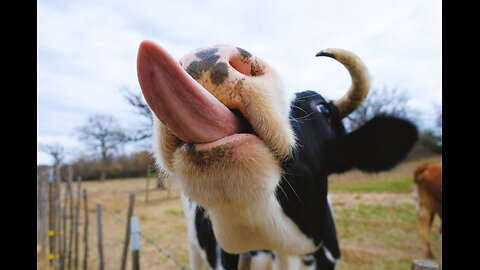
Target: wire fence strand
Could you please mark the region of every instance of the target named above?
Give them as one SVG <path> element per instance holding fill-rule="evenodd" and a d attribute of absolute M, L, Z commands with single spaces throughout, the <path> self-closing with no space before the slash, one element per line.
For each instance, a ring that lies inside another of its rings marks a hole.
<path fill-rule="evenodd" d="M 139 230 L 139 235 L 150 244 L 158 251 L 161 253 L 170 260 L 174 262 L 180 269 L 187 270 L 188 268 L 183 265 L 179 262 L 167 252 L 163 249 L 156 243 L 140 231 Z M 112 212 L 106 209 L 102 209 L 104 213 L 108 214 L 112 217 L 117 221 L 125 225 L 126 227 L 127 223 L 127 222 L 123 220 L 123 219 L 116 215 Z"/>

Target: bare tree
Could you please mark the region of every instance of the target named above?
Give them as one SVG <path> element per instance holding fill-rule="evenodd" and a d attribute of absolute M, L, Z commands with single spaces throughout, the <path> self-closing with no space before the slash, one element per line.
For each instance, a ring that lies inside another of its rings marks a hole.
<path fill-rule="evenodd" d="M 125 87 L 120 89 L 120 91 L 129 104 L 133 107 L 137 114 L 141 115 L 145 119 L 148 121 L 145 124 L 133 131 L 128 134 L 126 140 L 130 142 L 136 142 L 151 138 L 152 134 L 152 130 L 153 118 L 152 112 L 146 102 L 145 102 L 141 93 L 136 94 L 130 91 L 128 88 Z"/>
<path fill-rule="evenodd" d="M 143 118 L 148 120 L 146 124 L 135 130 L 127 136 L 127 141 L 132 142 L 136 142 L 151 138 L 152 136 L 153 115 L 151 109 L 144 100 L 141 93 L 135 94 L 125 87 L 120 90 L 122 94 L 127 101 L 134 109 L 139 115 L 143 116 Z M 157 189 L 166 189 L 164 182 L 165 174 L 160 171 L 159 175 L 157 179 Z"/>
<path fill-rule="evenodd" d="M 39 144 L 39 149 L 44 152 L 48 154 L 53 157 L 54 163 L 55 164 L 53 164 L 55 168 L 59 167 L 64 158 L 65 150 L 63 146 L 59 143 L 50 143 L 48 144 Z"/>
<path fill-rule="evenodd" d="M 382 89 L 374 88 L 370 91 L 367 97 L 360 107 L 349 116 L 345 124 L 350 130 L 354 130 L 363 125 L 368 121 L 377 115 L 386 114 L 403 118 L 406 118 L 409 110 L 407 103 L 409 99 L 408 95 L 397 88 L 388 89 L 385 85 Z"/>
<path fill-rule="evenodd" d="M 126 140 L 125 132 L 120 127 L 116 119 L 110 115 L 105 115 L 98 114 L 89 116 L 86 124 L 78 128 L 79 135 L 79 139 L 85 143 L 89 149 L 101 154 L 102 161 L 100 181 L 104 182 L 106 175 L 106 170 L 108 163 L 109 156 L 113 151 L 117 150 L 118 146 Z"/>

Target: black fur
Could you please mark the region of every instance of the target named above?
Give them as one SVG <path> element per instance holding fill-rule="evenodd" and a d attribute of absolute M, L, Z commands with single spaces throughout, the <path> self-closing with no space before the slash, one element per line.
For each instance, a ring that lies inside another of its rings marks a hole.
<path fill-rule="evenodd" d="M 338 110 L 333 103 L 327 101 L 314 91 L 304 91 L 296 95 L 291 107 L 290 122 L 296 136 L 298 145 L 290 159 L 283 163 L 284 176 L 276 192 L 277 197 L 286 215 L 293 220 L 304 234 L 313 239 L 316 245 L 323 243 L 335 258 L 339 258 L 340 254 L 336 237 L 335 225 L 327 203 L 328 175 L 334 172 L 342 172 L 355 167 L 365 171 L 378 171 L 390 169 L 405 157 L 417 139 L 417 131 L 415 126 L 408 121 L 388 116 L 379 116 L 371 120 L 362 127 L 351 133 L 347 134 L 340 118 Z M 314 254 L 319 269 L 333 269 L 333 265 L 325 258 L 325 254 L 319 250 Z M 325 107 L 322 111 L 317 110 L 318 105 Z M 318 264 L 323 264 L 324 268 L 320 268 Z"/>
<path fill-rule="evenodd" d="M 298 146 L 294 149 L 292 157 L 282 163 L 283 176 L 276 191 L 276 196 L 281 205 L 284 212 L 299 228 L 304 234 L 312 239 L 316 245 L 323 245 L 317 251 L 303 259 L 305 265 L 310 265 L 314 263 L 317 269 L 334 269 L 335 265 L 327 256 L 325 248 L 334 259 L 340 259 L 340 254 L 333 217 L 327 201 L 328 182 L 327 178 L 329 174 L 342 172 L 354 168 L 372 172 L 390 169 L 405 157 L 412 147 L 418 137 L 416 127 L 408 121 L 389 116 L 377 116 L 358 129 L 347 134 L 341 120 L 338 110 L 333 103 L 327 101 L 314 91 L 305 91 L 296 94 L 296 99 L 291 103 L 290 123 L 295 133 Z M 207 251 L 207 257 L 211 267 L 216 260 L 215 241 L 210 220 L 205 220 L 206 216 L 200 209 L 196 217 L 197 232 L 201 246 Z M 227 269 L 236 269 L 238 261 L 238 255 L 227 254 L 222 250 L 222 265 Z M 323 106 L 319 112 L 318 105 Z"/>

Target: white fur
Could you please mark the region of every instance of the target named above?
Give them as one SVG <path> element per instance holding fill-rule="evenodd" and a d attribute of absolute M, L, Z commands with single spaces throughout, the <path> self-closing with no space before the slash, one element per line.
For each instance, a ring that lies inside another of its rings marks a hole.
<path fill-rule="evenodd" d="M 265 201 L 259 201 L 244 208 L 237 212 L 221 206 L 209 210 L 212 223 L 217 240 L 226 251 L 232 253 L 240 253 L 246 250 L 255 250 L 264 249 L 273 250 L 287 254 L 304 254 L 313 252 L 316 248 L 312 240 L 306 237 L 299 229 L 296 224 L 285 215 L 281 207 L 272 193 Z"/>

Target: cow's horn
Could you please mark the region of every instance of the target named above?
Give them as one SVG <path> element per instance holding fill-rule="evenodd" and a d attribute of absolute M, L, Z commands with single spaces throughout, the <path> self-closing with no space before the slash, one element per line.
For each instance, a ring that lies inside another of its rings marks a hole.
<path fill-rule="evenodd" d="M 334 102 L 338 109 L 342 118 L 347 116 L 361 106 L 362 103 L 366 97 L 370 88 L 370 76 L 366 66 L 358 56 L 346 50 L 334 48 L 329 48 L 319 52 L 316 56 L 327 56 L 335 59 L 344 65 L 348 70 L 352 79 L 352 84 L 348 92 L 341 98 Z"/>

